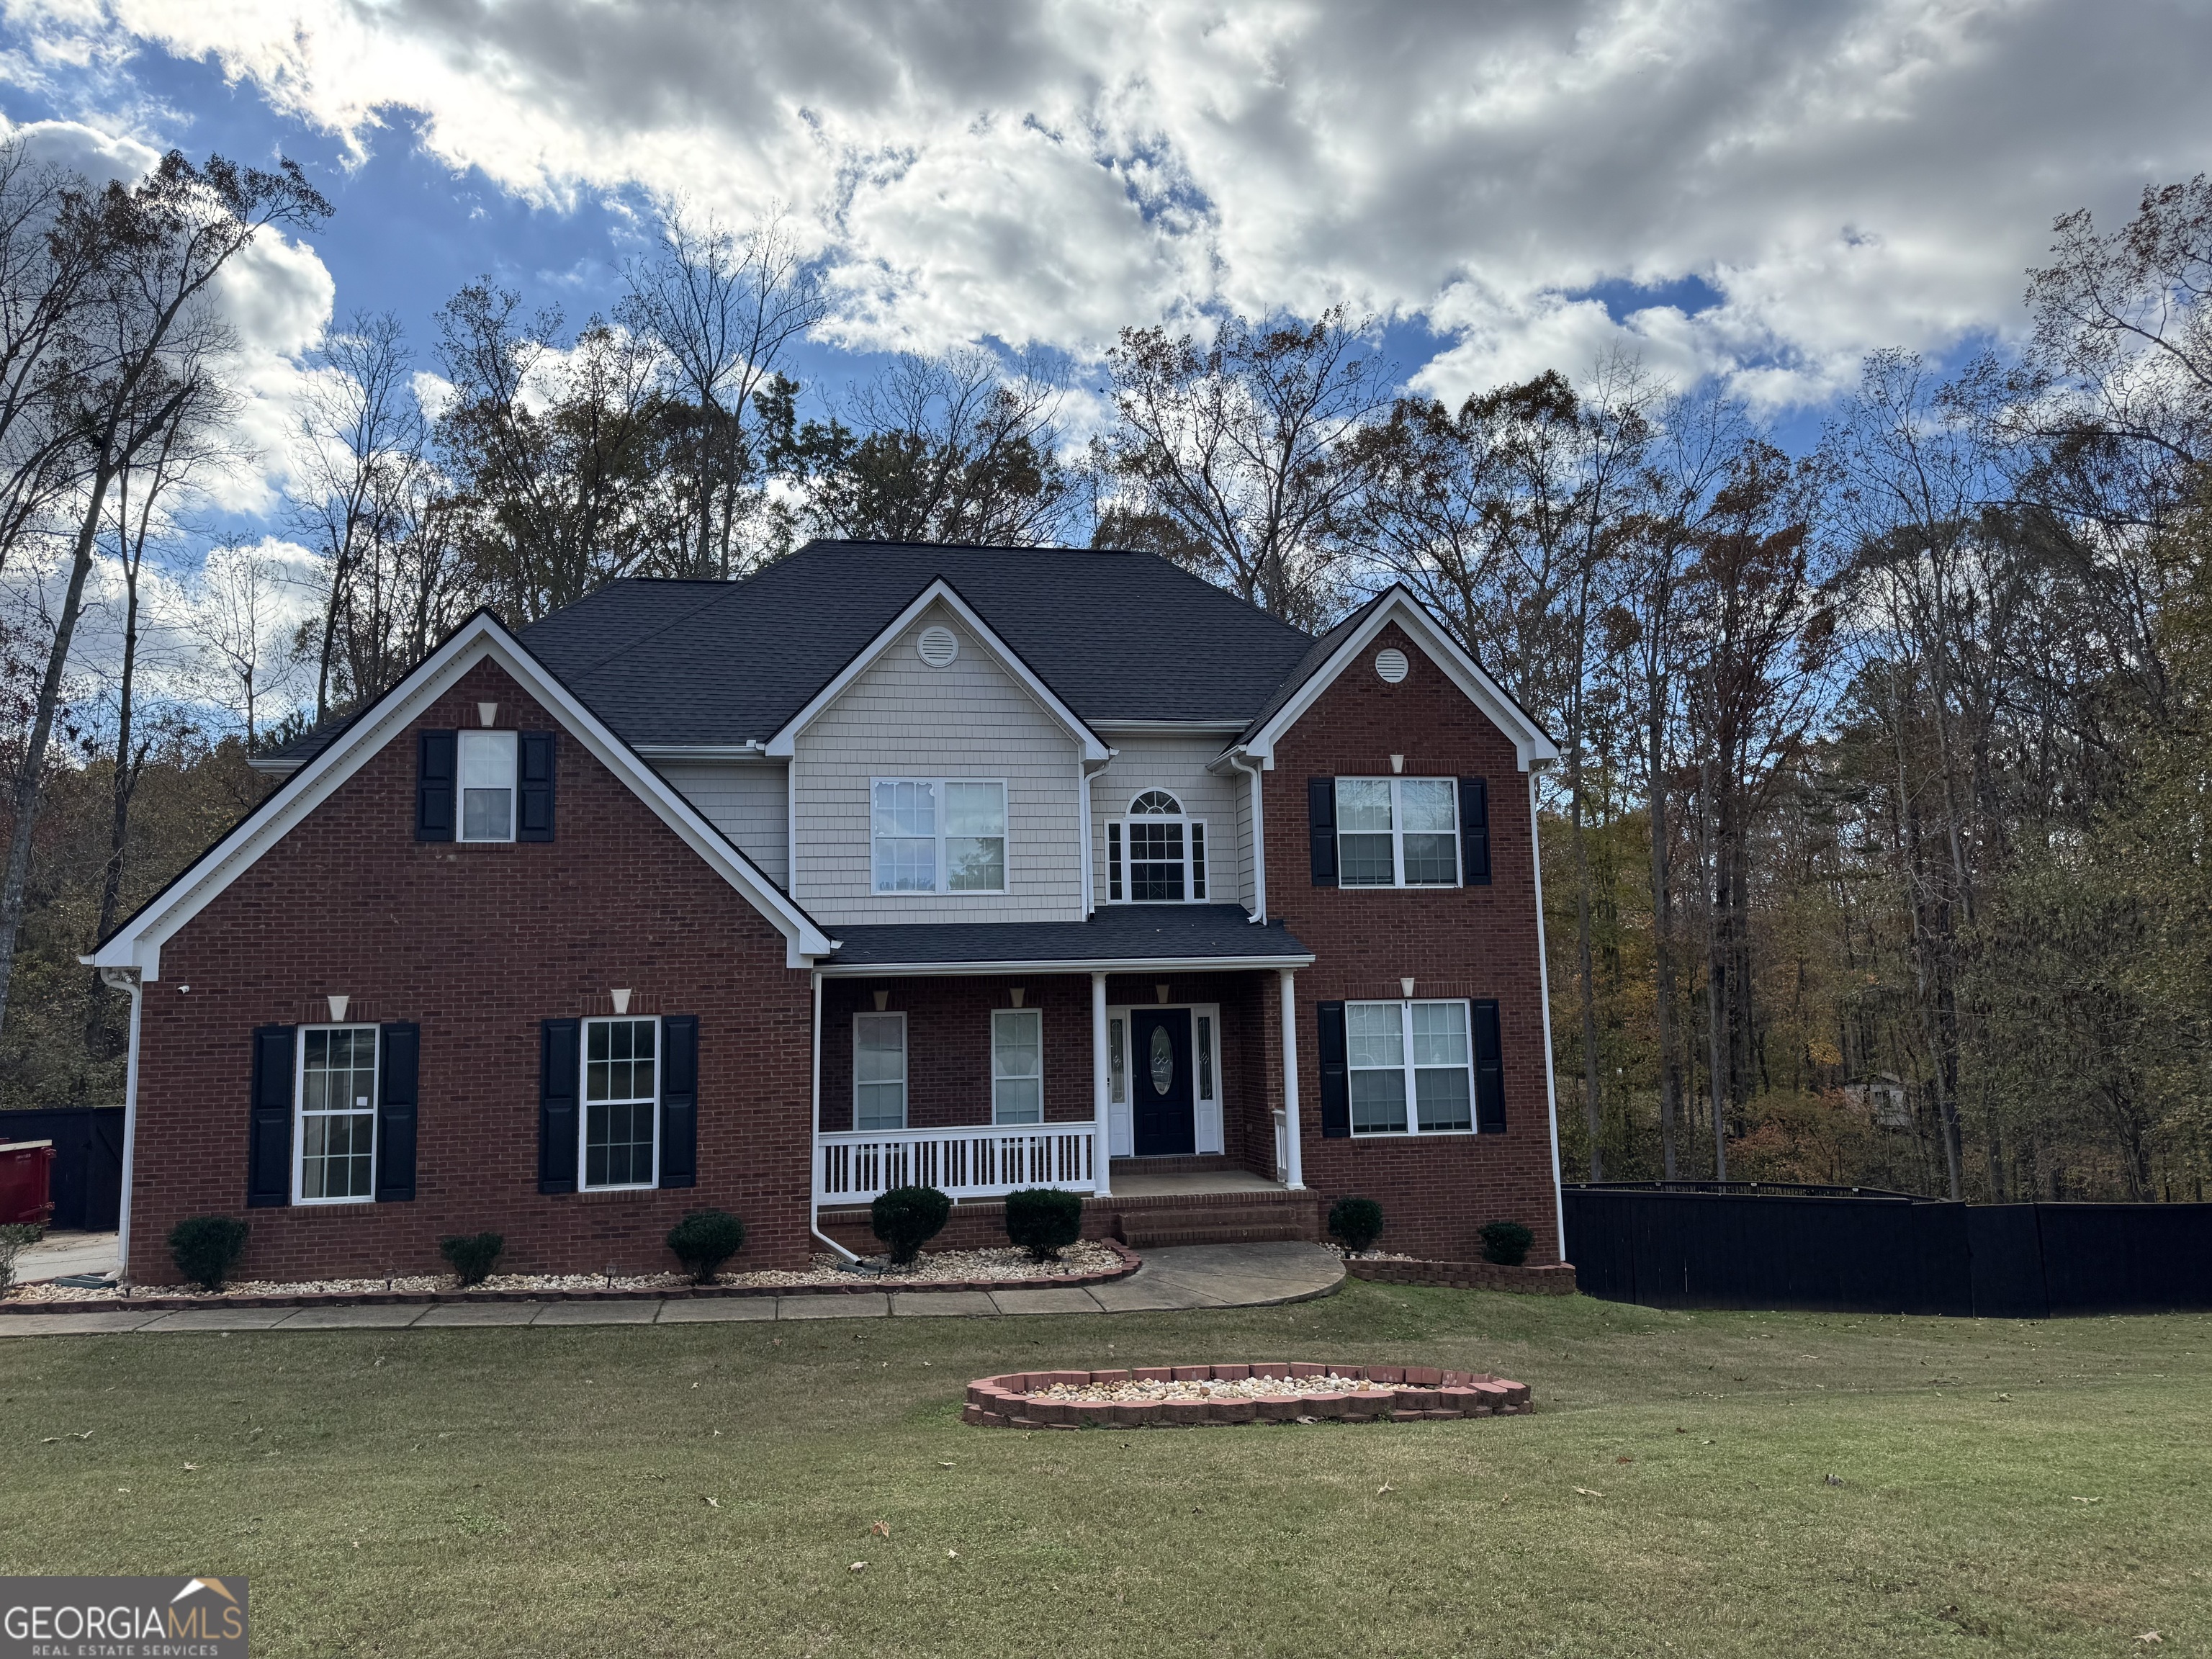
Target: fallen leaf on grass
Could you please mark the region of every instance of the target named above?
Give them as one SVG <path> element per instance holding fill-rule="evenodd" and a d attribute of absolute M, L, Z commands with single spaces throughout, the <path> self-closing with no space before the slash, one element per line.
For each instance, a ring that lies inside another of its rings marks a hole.
<path fill-rule="evenodd" d="M 1603 1498 L 1606 1495 L 1601 1492 L 1582 1487 L 1577 1486 L 1573 1489 L 1577 1494 L 1588 1497 Z"/>
<path fill-rule="evenodd" d="M 1379 1496 L 1389 1493 L 1397 1489 L 1387 1482 L 1378 1488 L 1376 1495 Z"/>
<path fill-rule="evenodd" d="M 1624 1465 L 1632 1463 L 1635 1461 L 1631 1455 L 1620 1455 L 1616 1458 L 1616 1463 Z"/>
<path fill-rule="evenodd" d="M 711 1509 L 719 1510 L 720 1506 L 719 1500 L 715 1498 L 710 1496 L 703 1498 L 703 1501 L 706 1506 Z"/>
<path fill-rule="evenodd" d="M 890 1526 L 887 1521 L 878 1520 L 872 1523 L 870 1529 L 871 1535 L 888 1538 L 890 1534 Z"/>
<path fill-rule="evenodd" d="M 2136 1636 L 2134 1639 L 2139 1644 L 2161 1644 L 2162 1638 L 2159 1632 L 2153 1631 Z"/>
<path fill-rule="evenodd" d="M 955 1560 L 959 1559 L 959 1553 L 955 1549 L 947 1549 L 945 1558 L 949 1560 Z"/>
<path fill-rule="evenodd" d="M 857 1573 L 865 1571 L 869 1564 L 866 1560 L 851 1562 L 848 1571 Z"/>
<path fill-rule="evenodd" d="M 2081 1504 L 2094 1504 L 2101 1502 L 2101 1497 L 2083 1497 L 2076 1496 L 2071 1498 L 2070 1501 Z"/>
<path fill-rule="evenodd" d="M 955 1462 L 940 1460 L 939 1466 L 942 1468 L 949 1468 L 956 1467 Z"/>
<path fill-rule="evenodd" d="M 1832 1486 L 1842 1486 L 1846 1483 L 1840 1478 L 1831 1473 L 1824 1476 L 1825 1483 Z"/>
<path fill-rule="evenodd" d="M 184 1472 L 196 1472 L 200 1466 L 190 1462 L 186 1462 L 182 1465 Z"/>

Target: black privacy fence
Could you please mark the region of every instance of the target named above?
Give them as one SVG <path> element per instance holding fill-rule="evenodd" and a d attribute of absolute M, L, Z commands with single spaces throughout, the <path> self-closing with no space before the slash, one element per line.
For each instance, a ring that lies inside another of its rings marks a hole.
<path fill-rule="evenodd" d="M 53 1229 L 110 1231 L 118 1227 L 125 1109 L 114 1106 L 56 1108 L 0 1111 L 0 1143 L 45 1139 L 52 1141 L 55 1155 L 50 1175 L 52 1212 L 47 1224 Z"/>
<path fill-rule="evenodd" d="M 2036 1318 L 2056 1315 L 2212 1309 L 2212 1205 L 2069 1203 L 1972 1206 L 1867 1189 L 1682 1182 L 1567 1187 L 1564 1193 L 1567 1251 L 1581 1291 L 1601 1298 L 1660 1307 L 1920 1314 Z"/>

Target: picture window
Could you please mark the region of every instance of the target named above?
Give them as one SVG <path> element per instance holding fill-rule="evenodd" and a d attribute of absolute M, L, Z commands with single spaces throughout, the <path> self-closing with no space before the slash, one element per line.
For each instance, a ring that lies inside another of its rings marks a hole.
<path fill-rule="evenodd" d="M 995 781 L 877 779 L 872 784 L 872 885 L 877 893 L 1006 892 L 1006 785 Z"/>
<path fill-rule="evenodd" d="M 1457 788 L 1455 779 L 1393 778 L 1340 778 L 1335 781 L 1339 882 L 1342 887 L 1453 886 L 1460 884 Z"/>
<path fill-rule="evenodd" d="M 1473 1131 L 1474 1077 L 1469 1004 L 1461 1000 L 1350 1002 L 1345 1006 L 1351 1125 L 1354 1136 L 1465 1133 Z"/>

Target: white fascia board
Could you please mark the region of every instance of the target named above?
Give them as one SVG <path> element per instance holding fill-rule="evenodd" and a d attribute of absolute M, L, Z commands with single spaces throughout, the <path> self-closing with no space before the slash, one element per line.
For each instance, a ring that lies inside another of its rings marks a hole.
<path fill-rule="evenodd" d="M 798 735 L 819 717 L 859 678 L 893 646 L 901 634 L 934 605 L 943 604 L 981 639 L 1003 670 L 1013 676 L 1036 701 L 1062 723 L 1077 739 L 1086 761 L 1104 761 L 1111 752 L 1097 734 L 1054 694 L 1006 643 L 1000 638 L 947 581 L 937 579 L 769 740 L 764 749 L 770 758 L 788 758 L 793 754 Z"/>
<path fill-rule="evenodd" d="M 1445 631 L 1401 584 L 1393 587 L 1316 673 L 1238 749 L 1273 769 L 1274 744 L 1365 650 L 1389 622 L 1395 621 L 1514 744 L 1520 769 L 1524 772 L 1553 764 L 1559 757 L 1556 744 L 1504 689 Z"/>
<path fill-rule="evenodd" d="M 948 963 L 927 962 L 861 964 L 823 963 L 819 969 L 825 977 L 933 977 L 1000 975 L 1011 973 L 1072 973 L 1213 972 L 1257 969 L 1302 969 L 1311 966 L 1317 958 L 1311 953 L 1261 957 L 1069 958 Z"/>
<path fill-rule="evenodd" d="M 1184 720 L 1114 720 L 1093 721 L 1094 728 L 1102 733 L 1128 732 L 1201 735 L 1212 733 L 1237 734 L 1249 725 L 1249 715 L 1241 719 L 1231 717 Z"/>
<path fill-rule="evenodd" d="M 94 966 L 139 969 L 147 981 L 159 980 L 161 946 L 331 796 L 374 755 L 417 720 L 431 703 L 480 661 L 494 660 L 535 696 L 588 751 L 650 806 L 679 837 L 787 936 L 788 965 L 805 966 L 800 958 L 828 955 L 836 948 L 834 942 L 738 849 L 531 656 L 496 619 L 483 613 L 461 628 L 334 742 L 294 771 L 264 805 L 212 847 L 180 878 L 93 954 Z"/>

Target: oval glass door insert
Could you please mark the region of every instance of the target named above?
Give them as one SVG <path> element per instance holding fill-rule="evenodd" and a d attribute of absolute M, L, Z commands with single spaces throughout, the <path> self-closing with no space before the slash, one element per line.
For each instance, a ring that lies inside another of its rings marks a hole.
<path fill-rule="evenodd" d="M 1149 1064 L 1151 1078 L 1156 1093 L 1165 1097 L 1171 1090 L 1174 1071 L 1174 1059 L 1172 1045 L 1165 1027 L 1156 1026 L 1152 1042 Z"/>

